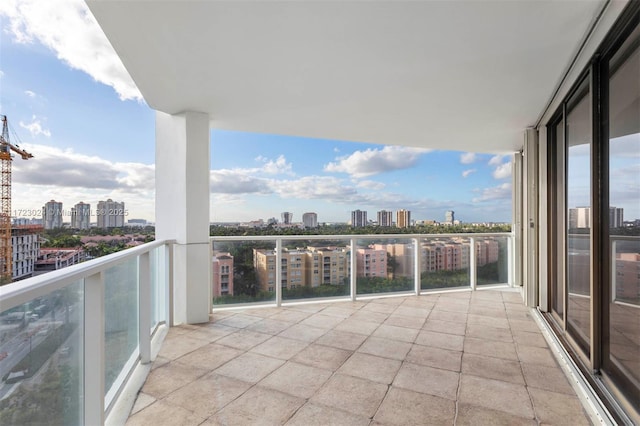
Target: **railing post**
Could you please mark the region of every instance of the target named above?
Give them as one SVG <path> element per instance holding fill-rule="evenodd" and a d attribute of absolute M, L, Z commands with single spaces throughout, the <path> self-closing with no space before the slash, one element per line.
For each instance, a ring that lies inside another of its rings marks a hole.
<path fill-rule="evenodd" d="M 151 340 L 150 336 L 151 324 L 151 286 L 150 253 L 146 252 L 139 256 L 138 269 L 139 301 L 139 344 L 140 360 L 142 364 L 148 364 L 151 360 Z"/>
<path fill-rule="evenodd" d="M 508 269 L 507 271 L 508 273 L 507 278 L 509 287 L 514 287 L 515 285 L 513 277 L 514 277 L 514 270 L 515 256 L 513 251 L 514 249 L 513 239 L 515 238 L 513 234 L 507 238 L 507 262 Z"/>
<path fill-rule="evenodd" d="M 276 295 L 276 306 L 280 307 L 282 303 L 282 243 L 282 239 L 277 237 L 276 242 L 276 283 L 275 287 Z"/>
<path fill-rule="evenodd" d="M 475 291 L 477 283 L 477 267 L 476 250 L 475 239 L 472 237 L 469 238 L 470 250 L 470 257 L 469 261 L 470 275 L 470 284 L 471 290 Z"/>
<path fill-rule="evenodd" d="M 105 415 L 105 310 L 104 304 L 105 294 L 103 271 L 84 278 L 84 289 L 85 302 L 84 311 L 84 357 L 83 361 L 84 375 L 84 425 L 104 425 Z"/>
<path fill-rule="evenodd" d="M 357 267 L 356 244 L 356 240 L 352 238 L 350 241 L 350 297 L 352 301 L 356 301 L 356 296 L 357 274 Z"/>
<path fill-rule="evenodd" d="M 166 313 L 165 311 L 166 319 L 170 327 L 174 327 L 174 303 L 173 305 L 174 295 L 173 291 L 174 287 L 174 244 L 172 243 L 167 246 L 166 256 L 167 261 L 165 270 L 167 274 L 166 299 Z"/>
<path fill-rule="evenodd" d="M 414 252 L 414 289 L 416 296 L 420 295 L 421 288 L 420 271 L 421 270 L 420 266 L 420 247 L 418 238 L 413 238 Z"/>

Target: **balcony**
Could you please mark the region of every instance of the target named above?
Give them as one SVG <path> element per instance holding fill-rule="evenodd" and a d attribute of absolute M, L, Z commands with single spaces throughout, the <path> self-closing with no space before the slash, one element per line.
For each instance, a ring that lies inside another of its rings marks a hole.
<path fill-rule="evenodd" d="M 411 280 L 415 287 L 376 294 L 359 291 L 356 274 L 351 274 L 344 297 L 287 299 L 279 287 L 271 301 L 233 306 L 215 305 L 208 323 L 170 326 L 172 314 L 171 270 L 175 267 L 172 242 L 159 241 L 0 288 L 2 299 L 2 320 L 0 414 L 3 424 L 18 424 L 45 419 L 62 423 L 120 424 L 130 416 L 127 424 L 174 424 L 227 423 L 312 424 L 314 418 L 330 419 L 337 424 L 370 424 L 450 423 L 463 424 L 480 419 L 510 423 L 589 424 L 589 418 L 556 358 L 558 351 L 548 349 L 554 343 L 536 311 L 524 306 L 520 289 L 510 284 L 513 255 L 511 234 L 473 235 L 402 235 L 415 245 L 435 239 L 459 237 L 467 239 L 475 260 L 474 238 L 500 239 L 507 282 L 478 285 L 475 266 L 468 270 L 468 285 L 424 290 L 419 274 Z M 286 245 L 333 238 L 353 247 L 396 240 L 398 236 L 361 235 L 326 237 L 271 237 L 278 257 Z M 212 238 L 212 245 L 240 243 L 237 237 Z M 41 399 L 43 390 L 54 391 L 60 397 Z"/>

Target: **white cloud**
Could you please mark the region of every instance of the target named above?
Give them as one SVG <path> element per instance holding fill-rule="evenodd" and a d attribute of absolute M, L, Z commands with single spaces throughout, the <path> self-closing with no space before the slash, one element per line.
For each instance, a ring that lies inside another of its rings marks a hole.
<path fill-rule="evenodd" d="M 211 170 L 210 175 L 211 193 L 216 194 L 249 194 L 253 193 L 268 194 L 273 192 L 269 187 L 269 181 L 264 178 L 254 177 L 244 169 L 222 169 L 220 170 Z"/>
<path fill-rule="evenodd" d="M 29 97 L 31 98 L 35 98 L 36 97 L 36 93 L 30 90 L 26 90 L 24 93 Z"/>
<path fill-rule="evenodd" d="M 284 155 L 280 155 L 276 160 L 272 160 L 262 156 L 257 157 L 256 160 L 265 164 L 258 170 L 255 172 L 261 172 L 274 175 L 280 174 L 284 174 L 293 175 L 292 164 L 287 162 Z"/>
<path fill-rule="evenodd" d="M 471 164 L 475 162 L 476 160 L 476 154 L 474 153 L 468 152 L 460 155 L 460 162 L 463 164 Z"/>
<path fill-rule="evenodd" d="M 336 161 L 325 165 L 324 170 L 328 172 L 339 172 L 346 173 L 354 177 L 358 178 L 370 176 L 389 171 L 405 169 L 409 168 L 415 165 L 421 155 L 430 151 L 425 149 L 395 146 L 386 146 L 381 149 L 368 149 L 364 151 L 356 151 L 350 155 L 337 158 Z"/>
<path fill-rule="evenodd" d="M 39 119 L 34 115 L 32 117 L 31 123 L 25 123 L 22 121 L 19 122 L 19 125 L 23 128 L 28 129 L 32 137 L 37 137 L 38 135 L 42 135 L 48 137 L 52 136 L 50 130 L 43 128 L 41 123 Z"/>
<path fill-rule="evenodd" d="M 477 192 L 480 192 L 480 196 L 473 198 L 473 203 L 481 202 L 501 200 L 511 199 L 512 194 L 511 187 L 511 183 L 504 183 L 495 187 L 487 188 L 481 190 L 477 190 Z"/>
<path fill-rule="evenodd" d="M 1 69 L 0 71 L 0 77 L 1 79 L 4 75 L 4 73 Z"/>
<path fill-rule="evenodd" d="M 477 169 L 469 169 L 462 172 L 462 176 L 463 178 L 467 178 L 470 174 L 477 172 Z"/>
<path fill-rule="evenodd" d="M 0 16 L 6 18 L 5 31 L 10 34 L 17 43 L 40 43 L 53 51 L 57 57 L 71 67 L 87 73 L 98 82 L 112 87 L 122 100 L 133 99 L 141 101 L 142 97 L 140 93 L 104 34 L 83 0 L 3 0 L 0 4 Z"/>
<path fill-rule="evenodd" d="M 370 180 L 365 180 L 361 181 L 356 181 L 355 183 L 357 187 L 372 190 L 381 190 L 385 188 L 386 186 L 384 183 Z"/>
<path fill-rule="evenodd" d="M 501 164 L 505 156 L 503 155 L 495 155 L 489 160 L 488 165 L 493 166 L 497 166 Z"/>
<path fill-rule="evenodd" d="M 511 176 L 512 169 L 512 165 L 511 162 L 509 162 L 498 165 L 492 174 L 495 179 L 502 179 L 507 178 Z"/>
<path fill-rule="evenodd" d="M 24 148 L 35 157 L 26 161 L 17 160 L 13 162 L 14 171 L 13 176 L 14 182 L 30 185 L 53 185 L 64 188 L 82 188 L 91 189 L 136 191 L 153 190 L 155 186 L 155 172 L 154 166 L 140 163 L 126 163 L 112 162 L 95 157 L 76 153 L 72 151 L 49 146 L 27 144 Z"/>

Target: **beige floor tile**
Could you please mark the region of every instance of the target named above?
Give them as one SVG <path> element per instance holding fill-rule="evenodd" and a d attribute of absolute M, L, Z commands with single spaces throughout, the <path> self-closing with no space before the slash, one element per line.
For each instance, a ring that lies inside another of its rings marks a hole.
<path fill-rule="evenodd" d="M 468 316 L 468 324 L 473 324 L 477 326 L 484 326 L 497 328 L 501 328 L 509 330 L 510 326 L 509 321 L 505 318 L 498 318 L 480 315 L 470 314 Z"/>
<path fill-rule="evenodd" d="M 422 365 L 459 372 L 460 372 L 462 352 L 434 347 L 418 345 L 413 345 L 406 357 L 406 361 Z"/>
<path fill-rule="evenodd" d="M 248 414 L 237 409 L 231 409 L 227 407 L 223 409 L 208 419 L 199 426 L 273 426 L 273 422 L 267 419 L 260 417 L 258 413 Z"/>
<path fill-rule="evenodd" d="M 276 320 L 297 323 L 309 317 L 313 313 L 296 310 L 286 308 L 282 308 L 280 312 L 270 317 L 271 319 Z"/>
<path fill-rule="evenodd" d="M 359 319 L 350 318 L 345 320 L 336 326 L 335 330 L 347 332 L 352 333 L 361 334 L 367 336 L 371 335 L 379 326 L 378 323 L 359 320 Z"/>
<path fill-rule="evenodd" d="M 438 305 L 431 311 L 431 312 L 427 319 L 427 323 L 433 320 L 466 324 L 467 320 L 467 314 L 465 313 L 447 311 L 439 309 Z"/>
<path fill-rule="evenodd" d="M 234 333 L 224 337 L 216 341 L 216 344 L 219 344 L 246 351 L 272 337 L 270 334 L 260 333 L 247 330 L 239 330 Z"/>
<path fill-rule="evenodd" d="M 288 426 L 365 426 L 369 425 L 370 421 L 369 417 L 360 416 L 346 412 L 341 410 L 311 403 L 307 403 L 297 411 L 295 415 L 285 424 Z"/>
<path fill-rule="evenodd" d="M 125 425 L 132 426 L 163 425 L 188 426 L 197 425 L 203 422 L 206 418 L 202 418 L 187 410 L 181 407 L 172 405 L 166 402 L 161 400 L 150 405 L 129 418 Z"/>
<path fill-rule="evenodd" d="M 455 413 L 455 406 L 453 401 L 446 399 L 414 392 L 408 390 L 392 387 L 385 398 L 377 412 L 374 419 L 378 424 L 403 426 L 408 425 L 440 425 L 453 424 Z"/>
<path fill-rule="evenodd" d="M 277 336 L 275 336 L 270 339 L 252 348 L 250 352 L 264 355 L 285 360 L 289 359 L 305 348 L 309 343 L 297 340 L 289 339 Z"/>
<path fill-rule="evenodd" d="M 300 352 L 290 360 L 307 365 L 332 371 L 337 369 L 351 356 L 352 352 L 345 350 L 317 344 L 311 344 Z"/>
<path fill-rule="evenodd" d="M 471 304 L 468 314 L 478 315 L 497 318 L 506 319 L 507 317 L 506 312 L 502 304 L 491 304 L 491 306 L 484 305 L 480 304 L 481 305 Z"/>
<path fill-rule="evenodd" d="M 321 313 L 317 313 L 312 315 L 299 323 L 302 324 L 319 328 L 332 329 L 344 320 L 344 318 L 329 315 L 325 315 Z"/>
<path fill-rule="evenodd" d="M 511 360 L 517 361 L 519 359 L 514 344 L 512 343 L 485 340 L 469 337 L 465 337 L 464 352 L 474 353 L 476 354 Z"/>
<path fill-rule="evenodd" d="M 284 364 L 284 361 L 253 353 L 245 353 L 227 363 L 214 371 L 218 374 L 251 383 L 256 383 Z"/>
<path fill-rule="evenodd" d="M 550 391 L 572 395 L 576 395 L 573 390 L 566 377 L 562 372 L 559 367 L 550 367 L 536 364 L 524 363 L 522 365 L 525 380 L 528 387 L 533 387 Z"/>
<path fill-rule="evenodd" d="M 462 374 L 466 374 L 514 383 L 524 385 L 525 383 L 521 368 L 521 364 L 517 361 L 511 361 L 499 358 L 491 357 L 469 353 L 464 353 L 462 359 Z"/>
<path fill-rule="evenodd" d="M 279 333 L 287 329 L 293 325 L 293 323 L 266 318 L 258 322 L 254 323 L 250 325 L 245 328 L 246 330 L 274 335 Z"/>
<path fill-rule="evenodd" d="M 153 397 L 142 392 L 137 395 L 134 405 L 131 410 L 130 416 L 138 412 L 147 407 L 156 401 L 157 399 Z"/>
<path fill-rule="evenodd" d="M 389 314 L 377 312 L 370 311 L 366 311 L 362 308 L 361 310 L 352 315 L 349 319 L 353 319 L 363 321 L 380 324 L 384 322 L 388 318 Z"/>
<path fill-rule="evenodd" d="M 518 291 L 503 291 L 502 294 L 502 298 L 504 302 L 520 304 L 521 306 L 523 303 L 523 298 L 520 292 Z"/>
<path fill-rule="evenodd" d="M 324 309 L 320 312 L 324 315 L 334 316 L 345 319 L 349 317 L 353 314 L 358 311 L 358 309 L 343 307 L 340 305 L 336 304 L 336 306 L 331 306 Z"/>
<path fill-rule="evenodd" d="M 463 374 L 461 377 L 460 390 L 458 400 L 459 402 L 483 407 L 505 412 L 518 416 L 526 418 L 533 418 L 534 414 L 529 395 L 524 385 L 521 385 Z"/>
<path fill-rule="evenodd" d="M 163 358 L 173 360 L 206 345 L 210 343 L 209 340 L 191 337 L 182 333 L 181 335 L 177 335 L 167 336 L 158 355 Z"/>
<path fill-rule="evenodd" d="M 422 345 L 457 351 L 463 351 L 464 337 L 456 335 L 435 332 L 427 330 L 422 330 L 418 335 L 414 343 Z"/>
<path fill-rule="evenodd" d="M 452 334 L 464 336 L 466 329 L 466 323 L 464 323 L 436 320 L 437 319 L 428 318 L 423 327 L 422 326 L 423 330 L 433 331 L 448 334 Z"/>
<path fill-rule="evenodd" d="M 377 383 L 359 378 L 344 375 L 340 374 L 336 374 L 311 398 L 310 402 L 340 409 L 354 414 L 366 417 L 373 417 L 376 411 L 387 391 L 387 385 Z"/>
<path fill-rule="evenodd" d="M 228 404 L 250 388 L 252 384 L 216 374 L 209 374 L 188 384 L 167 396 L 165 400 L 174 405 L 188 409 L 200 417 L 207 418 Z"/>
<path fill-rule="evenodd" d="M 155 360 L 154 359 L 151 368 L 151 370 L 153 370 L 166 364 L 172 361 L 167 358 L 161 357 L 162 356 L 157 356 Z"/>
<path fill-rule="evenodd" d="M 208 373 L 208 369 L 194 367 L 189 365 L 171 362 L 150 372 L 150 373 L 141 391 L 156 398 L 162 398 L 172 392 Z"/>
<path fill-rule="evenodd" d="M 511 319 L 510 317 L 509 322 L 512 330 L 518 330 L 532 332 L 540 332 L 540 329 L 533 319 L 529 320 L 517 319 Z"/>
<path fill-rule="evenodd" d="M 362 353 L 354 353 L 340 368 L 337 372 L 348 375 L 358 377 L 385 384 L 391 384 L 401 366 L 401 361 L 384 358 Z"/>
<path fill-rule="evenodd" d="M 328 329 L 313 327 L 301 324 L 296 324 L 281 332 L 278 336 L 286 338 L 308 342 L 310 343 L 314 341 L 326 333 Z"/>
<path fill-rule="evenodd" d="M 404 360 L 412 345 L 411 343 L 395 341 L 374 337 L 370 337 L 358 348 L 358 352 L 361 352 L 382 357 L 400 360 Z"/>
<path fill-rule="evenodd" d="M 504 342 L 513 342 L 513 337 L 511 332 L 509 329 L 501 328 L 497 328 L 479 324 L 477 324 L 471 321 L 467 325 L 467 329 L 466 336 L 473 337 L 488 340 L 494 340 Z"/>
<path fill-rule="evenodd" d="M 256 322 L 261 321 L 262 317 L 250 315 L 242 314 L 238 314 L 224 318 L 218 322 L 218 324 L 238 328 L 244 328 Z"/>
<path fill-rule="evenodd" d="M 458 408 L 455 425 L 458 426 L 537 426 L 537 422 L 532 418 L 526 418 L 517 416 L 504 412 L 467 404 L 459 403 Z"/>
<path fill-rule="evenodd" d="M 241 350 L 236 349 L 214 343 L 202 347 L 190 353 L 179 358 L 175 362 L 186 364 L 196 367 L 211 370 L 215 369 L 232 359 L 242 354 Z"/>
<path fill-rule="evenodd" d="M 455 372 L 404 362 L 394 381 L 393 386 L 401 388 L 408 389 L 413 391 L 445 398 L 455 400 L 459 383 L 459 374 Z"/>
<path fill-rule="evenodd" d="M 202 339 L 211 342 L 215 341 L 238 330 L 236 328 L 215 324 L 215 326 L 207 327 L 209 326 L 203 326 L 193 330 L 186 334 L 187 336 Z"/>
<path fill-rule="evenodd" d="M 549 349 L 545 348 L 541 348 L 532 346 L 516 345 L 517 354 L 521 362 L 542 365 L 556 368 L 557 364 L 552 354 Z"/>
<path fill-rule="evenodd" d="M 518 345 L 533 346 L 544 348 L 548 348 L 547 343 L 543 336 L 540 332 L 535 333 L 524 331 L 516 330 L 512 330 L 513 339 Z"/>
<path fill-rule="evenodd" d="M 424 317 L 408 317 L 392 314 L 387 318 L 383 324 L 417 329 L 421 329 L 427 319 Z"/>
<path fill-rule="evenodd" d="M 397 315 L 411 317 L 425 318 L 429 315 L 431 311 L 430 309 L 400 305 L 393 313 L 393 315 Z"/>
<path fill-rule="evenodd" d="M 382 324 L 371 334 L 376 337 L 386 338 L 391 340 L 395 340 L 412 343 L 415 339 L 419 331 L 418 329 L 394 326 L 390 325 Z"/>
<path fill-rule="evenodd" d="M 367 336 L 365 335 L 335 330 L 331 330 L 321 337 L 314 343 L 324 345 L 346 350 L 353 351 L 360 347 L 367 338 Z"/>
<path fill-rule="evenodd" d="M 233 412 L 241 412 L 253 416 L 258 415 L 261 420 L 270 422 L 272 425 L 283 424 L 295 413 L 295 411 L 305 403 L 304 399 L 285 394 L 272 389 L 255 386 L 225 407 L 221 412 L 222 413 L 226 410 Z"/>
<path fill-rule="evenodd" d="M 293 362 L 287 362 L 264 379 L 259 382 L 259 386 L 276 390 L 296 397 L 308 399 L 327 381 L 332 374 L 330 371 Z"/>
<path fill-rule="evenodd" d="M 541 423 L 553 425 L 590 425 L 591 423 L 585 414 L 583 409 L 579 401 L 575 395 L 568 395 L 535 388 L 529 388 L 529 392 L 532 398 L 534 407 L 537 417 Z"/>
<path fill-rule="evenodd" d="M 394 310 L 395 312 L 396 306 L 394 305 L 384 304 L 382 303 L 370 302 L 362 308 L 362 311 L 365 312 L 371 311 L 386 314 L 391 314 Z"/>

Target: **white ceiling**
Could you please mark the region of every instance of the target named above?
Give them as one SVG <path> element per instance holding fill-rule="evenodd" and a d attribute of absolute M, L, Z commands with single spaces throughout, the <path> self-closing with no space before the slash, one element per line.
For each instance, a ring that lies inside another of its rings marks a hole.
<path fill-rule="evenodd" d="M 210 113 L 212 128 L 331 139 L 482 152 L 508 152 L 521 148 L 524 128 L 535 124 L 585 34 L 604 2 L 600 0 L 562 1 L 426 1 L 422 2 L 374 1 L 206 1 L 90 0 L 86 1 L 151 108 L 174 114 L 188 110 Z"/>

